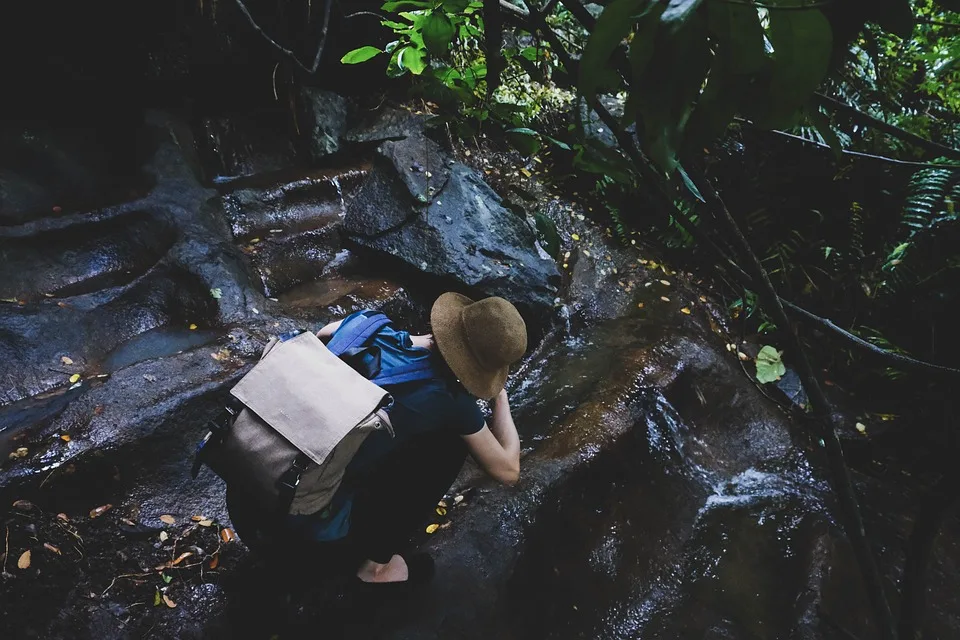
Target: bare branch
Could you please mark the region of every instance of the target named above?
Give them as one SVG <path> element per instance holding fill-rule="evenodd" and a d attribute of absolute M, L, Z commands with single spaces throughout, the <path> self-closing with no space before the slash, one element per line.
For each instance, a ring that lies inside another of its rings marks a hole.
<path fill-rule="evenodd" d="M 265 40 L 277 50 L 291 59 L 296 65 L 309 74 L 313 74 L 317 70 L 324 48 L 327 36 L 333 0 L 326 0 L 324 8 L 324 15 L 318 47 L 312 65 L 309 67 L 305 66 L 293 51 L 282 46 L 267 34 L 255 20 L 242 0 L 235 0 L 242 13 L 244 14 L 250 24 Z"/>

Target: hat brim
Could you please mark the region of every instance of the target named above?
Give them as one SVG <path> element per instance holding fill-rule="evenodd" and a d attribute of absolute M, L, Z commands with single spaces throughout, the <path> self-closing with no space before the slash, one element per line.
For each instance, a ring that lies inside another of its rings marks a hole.
<path fill-rule="evenodd" d="M 508 366 L 493 370 L 483 367 L 471 351 L 462 320 L 462 310 L 475 301 L 455 292 L 448 292 L 441 295 L 434 304 L 431 311 L 431 323 L 434 339 L 445 361 L 467 391 L 480 399 L 489 400 L 496 396 L 504 387 L 508 373 Z"/>

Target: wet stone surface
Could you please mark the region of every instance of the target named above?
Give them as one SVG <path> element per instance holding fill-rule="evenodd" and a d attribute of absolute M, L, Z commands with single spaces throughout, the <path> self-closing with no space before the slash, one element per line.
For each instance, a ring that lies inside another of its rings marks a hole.
<path fill-rule="evenodd" d="M 561 233 L 560 268 L 538 248 L 529 218 L 513 213 L 481 178 L 493 171 L 443 148 L 422 131 L 422 119 L 399 109 L 372 114 L 337 140 L 341 169 L 319 168 L 276 124 L 276 113 L 206 119 L 193 135 L 183 123 L 154 112 L 127 134 L 149 142 L 150 157 L 119 173 L 89 161 L 70 138 L 44 137 L 46 165 L 60 180 L 0 162 L 0 366 L 0 517 L 8 534 L 0 579 L 0 630 L 14 638 L 236 638 L 306 637 L 395 638 L 836 639 L 822 612 L 858 637 L 872 637 L 869 614 L 848 545 L 835 523 L 817 445 L 757 388 L 727 345 L 732 339 L 710 290 L 590 221 L 582 206 L 524 182 Z M 430 585 L 407 598 L 375 606 L 338 582 L 296 573 L 310 559 L 294 558 L 278 578 L 235 537 L 220 482 L 208 471 L 191 480 L 192 451 L 230 386 L 254 363 L 268 336 L 295 328 L 312 328 L 362 308 L 380 308 L 412 331 L 424 331 L 432 296 L 449 285 L 471 293 L 499 293 L 523 305 L 542 336 L 508 382 L 523 445 L 522 478 L 516 489 L 493 486 L 469 462 L 447 500 L 448 512 L 423 515 L 442 529 L 415 537 L 437 558 L 438 575 Z M 896 581 L 915 496 L 905 484 L 858 476 L 867 503 L 867 522 L 891 585 Z M 935 549 L 928 631 L 935 637 L 954 637 L 958 519 L 952 518 Z M 127 196 L 89 207 L 78 176 L 126 190 Z M 46 208 L 51 192 L 58 195 L 60 215 Z"/>

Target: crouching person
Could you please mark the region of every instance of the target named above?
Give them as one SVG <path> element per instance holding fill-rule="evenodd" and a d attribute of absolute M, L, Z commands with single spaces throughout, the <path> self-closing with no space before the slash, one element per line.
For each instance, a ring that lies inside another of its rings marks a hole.
<path fill-rule="evenodd" d="M 241 538 L 253 548 L 283 548 L 309 554 L 330 569 L 347 569 L 357 586 L 376 591 L 397 591 L 431 579 L 434 561 L 426 554 L 407 551 L 409 538 L 450 487 L 469 453 L 483 470 L 501 483 L 512 485 L 518 481 L 520 444 L 504 386 L 509 369 L 526 351 L 526 329 L 520 314 L 510 302 L 496 296 L 477 301 L 455 293 L 445 293 L 437 299 L 431 311 L 431 334 L 413 336 L 388 322 L 357 346 L 377 349 L 379 370 L 387 374 L 380 385 L 391 394 L 394 403 L 386 410 L 392 433 L 383 428 L 366 437 L 344 470 L 342 481 L 328 506 L 315 513 L 285 516 L 279 524 L 271 527 L 269 514 L 259 513 L 228 483 L 227 501 L 231 516 Z M 332 345 L 369 314 L 362 311 L 323 327 L 316 336 Z M 477 398 L 491 401 L 492 415 L 488 425 L 477 403 Z M 391 376 L 391 372 L 419 371 L 418 376 Z"/>

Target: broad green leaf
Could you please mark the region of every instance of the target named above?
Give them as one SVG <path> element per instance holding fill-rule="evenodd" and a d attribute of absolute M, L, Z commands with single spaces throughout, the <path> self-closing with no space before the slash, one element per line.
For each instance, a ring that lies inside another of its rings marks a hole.
<path fill-rule="evenodd" d="M 434 11 L 425 19 L 422 29 L 423 40 L 427 49 L 431 54 L 439 56 L 447 52 L 456 32 L 455 27 L 449 17 L 444 12 Z"/>
<path fill-rule="evenodd" d="M 433 6 L 432 2 L 421 0 L 400 0 L 396 1 L 387 2 L 380 7 L 384 11 L 393 12 L 401 10 L 410 10 L 427 9 Z"/>
<path fill-rule="evenodd" d="M 382 52 L 380 49 L 372 46 L 363 46 L 346 53 L 341 59 L 342 64 L 356 64 L 369 60 Z"/>
<path fill-rule="evenodd" d="M 654 53 L 654 47 L 659 26 L 659 10 L 663 10 L 661 5 L 649 8 L 640 18 L 632 39 L 628 58 L 630 63 L 633 83 L 638 83 Z"/>
<path fill-rule="evenodd" d="M 607 67 L 610 57 L 630 31 L 635 17 L 648 10 L 653 0 L 615 0 L 606 6 L 600 15 L 588 40 L 580 62 L 580 75 L 579 86 L 588 103 L 592 104 L 600 81 Z"/>
<path fill-rule="evenodd" d="M 697 8 L 700 4 L 702 0 L 669 0 L 661 17 L 661 21 L 672 29 L 676 29 L 683 25 L 683 24 Z"/>
<path fill-rule="evenodd" d="M 821 11 L 816 9 L 772 11 L 770 15 L 770 39 L 774 49 L 774 59 L 773 76 L 769 85 L 771 107 L 765 118 L 761 118 L 762 125 L 773 128 L 790 126 L 796 122 L 799 109 L 819 86 L 827 73 L 832 51 L 832 30 L 829 22 Z"/>
<path fill-rule="evenodd" d="M 506 131 L 508 141 L 522 154 L 528 156 L 535 154 L 540 149 L 541 145 L 538 134 L 530 128 L 515 128 Z"/>
<path fill-rule="evenodd" d="M 727 72 L 733 74 L 749 74 L 758 73 L 767 62 L 764 44 L 764 34 L 756 7 L 726 2 L 709 2 L 707 8 L 710 31 L 717 37 L 719 43 L 718 60 Z"/>
<path fill-rule="evenodd" d="M 470 4 L 470 0 L 444 0 L 442 6 L 444 11 L 448 13 L 454 14 L 463 12 Z"/>
<path fill-rule="evenodd" d="M 408 70 L 415 75 L 419 75 L 427 68 L 426 55 L 426 51 L 422 49 L 418 49 L 413 47 L 406 47 L 400 50 L 398 61 L 399 68 Z"/>
<path fill-rule="evenodd" d="M 566 143 L 564 142 L 549 136 L 544 136 L 547 140 L 559 148 L 567 151 L 571 151 L 571 147 Z"/>
<path fill-rule="evenodd" d="M 555 222 L 541 212 L 534 214 L 534 219 L 538 238 L 545 251 L 551 256 L 556 258 L 560 251 L 560 239 Z"/>
<path fill-rule="evenodd" d="M 781 359 L 781 353 L 772 346 L 766 345 L 760 351 L 756 359 L 756 374 L 757 380 L 761 383 L 768 383 L 777 381 L 786 373 L 786 369 Z"/>

